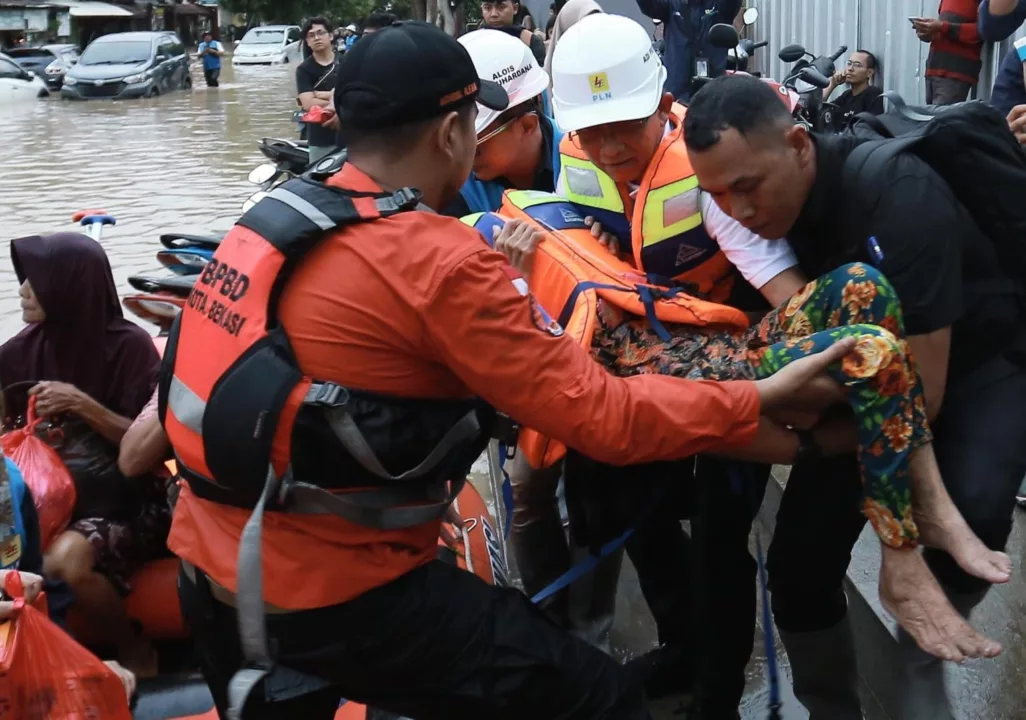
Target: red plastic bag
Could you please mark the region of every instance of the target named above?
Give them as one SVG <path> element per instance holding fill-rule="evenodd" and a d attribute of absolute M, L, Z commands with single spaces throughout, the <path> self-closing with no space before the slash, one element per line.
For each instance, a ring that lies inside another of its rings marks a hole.
<path fill-rule="evenodd" d="M 302 122 L 310 124 L 323 124 L 335 116 L 335 112 L 329 108 L 314 105 L 301 118 Z"/>
<path fill-rule="evenodd" d="M 7 572 L 5 583 L 7 593 L 15 599 L 12 618 L 0 624 L 0 720 L 128 720 L 132 718 L 124 685 L 111 669 L 52 622 L 45 613 L 26 603 L 20 575 L 17 571 Z"/>
<path fill-rule="evenodd" d="M 29 401 L 25 428 L 11 431 L 0 436 L 0 447 L 5 455 L 17 465 L 32 494 L 39 517 L 43 550 L 47 548 L 52 540 L 68 526 L 76 500 L 76 490 L 72 476 L 58 454 L 35 433 L 40 421 L 35 412 L 36 397 L 32 396 Z"/>

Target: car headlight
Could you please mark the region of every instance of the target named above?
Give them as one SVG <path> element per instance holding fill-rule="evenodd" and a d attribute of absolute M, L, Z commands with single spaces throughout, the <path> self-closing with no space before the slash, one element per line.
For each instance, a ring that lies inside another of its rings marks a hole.
<path fill-rule="evenodd" d="M 64 84 L 67 85 L 72 86 L 77 84 L 77 80 L 73 77 L 68 77 L 66 76 L 64 80 Z"/>
<path fill-rule="evenodd" d="M 123 81 L 130 84 L 136 83 L 143 82 L 149 79 L 152 75 L 150 71 L 146 71 L 146 72 L 134 74 L 135 75 L 126 76 Z"/>
<path fill-rule="evenodd" d="M 63 66 L 60 62 L 55 60 L 46 67 L 44 72 L 48 75 L 57 75 L 61 74 L 64 70 Z"/>

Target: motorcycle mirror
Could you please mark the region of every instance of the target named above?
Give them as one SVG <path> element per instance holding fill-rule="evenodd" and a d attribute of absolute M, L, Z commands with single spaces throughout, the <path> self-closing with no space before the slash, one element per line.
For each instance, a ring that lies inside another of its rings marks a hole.
<path fill-rule="evenodd" d="M 709 43 L 714 47 L 728 49 L 736 47 L 739 42 L 739 36 L 734 27 L 728 24 L 720 23 L 712 26 L 709 31 L 708 36 Z"/>
<path fill-rule="evenodd" d="M 250 209 L 263 199 L 268 196 L 269 193 L 265 191 L 258 191 L 249 197 L 242 206 L 243 213 L 247 213 Z"/>
<path fill-rule="evenodd" d="M 830 83 L 829 79 L 817 70 L 811 67 L 803 68 L 797 77 L 802 80 L 821 89 L 828 87 Z"/>
<path fill-rule="evenodd" d="M 806 51 L 804 47 L 796 44 L 789 45 L 781 49 L 778 54 L 780 60 L 787 63 L 795 63 L 806 55 Z"/>
<path fill-rule="evenodd" d="M 759 10 L 755 7 L 751 7 L 746 9 L 742 16 L 744 25 L 747 26 L 753 25 L 757 20 L 759 16 Z"/>
<path fill-rule="evenodd" d="M 253 184 L 260 185 L 273 179 L 278 172 L 277 166 L 271 164 L 265 163 L 258 166 L 251 171 L 248 177 L 248 181 Z"/>

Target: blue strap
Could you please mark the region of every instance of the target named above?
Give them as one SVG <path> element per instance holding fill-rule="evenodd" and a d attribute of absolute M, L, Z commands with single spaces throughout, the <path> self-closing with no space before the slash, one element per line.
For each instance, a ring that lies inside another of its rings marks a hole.
<path fill-rule="evenodd" d="M 557 320 L 559 326 L 565 328 L 569 322 L 576 305 L 577 300 L 581 294 L 589 290 L 596 289 L 606 289 L 627 292 L 632 290 L 619 285 L 603 283 L 594 281 L 582 281 L 575 286 L 563 307 Z"/>
<path fill-rule="evenodd" d="M 666 494 L 666 490 L 657 490 L 652 495 L 648 503 L 637 516 L 636 523 L 622 534 L 602 546 L 597 554 L 590 554 L 571 568 L 558 578 L 531 598 L 532 603 L 538 603 L 567 587 L 596 568 L 601 561 L 622 547 L 634 533 L 636 528 L 649 520 L 655 511 L 662 507 Z"/>
<path fill-rule="evenodd" d="M 645 309 L 647 318 L 653 330 L 662 342 L 670 342 L 671 336 L 656 314 L 654 302 L 655 298 L 651 289 L 645 286 L 638 286 L 637 290 Z"/>
<path fill-rule="evenodd" d="M 766 658 L 769 689 L 768 707 L 770 720 L 779 720 L 781 707 L 779 677 L 773 631 L 773 621 L 768 588 L 765 558 L 761 541 L 761 535 L 757 528 L 755 535 L 760 598 L 762 602 L 763 639 Z M 740 495 L 744 493 L 746 486 L 743 467 L 732 463 L 728 470 L 733 493 Z"/>
<path fill-rule="evenodd" d="M 572 567 L 553 582 L 531 598 L 531 602 L 537 604 L 572 584 L 595 569 L 600 562 L 617 550 L 634 534 L 636 528 L 632 527 L 625 532 L 602 547 L 597 555 L 590 554 Z"/>
<path fill-rule="evenodd" d="M 510 533 L 513 515 L 514 501 L 511 481 L 511 477 L 505 468 L 506 460 L 512 457 L 508 452 L 504 443 L 498 442 L 498 450 L 500 458 L 500 470 L 503 476 L 501 488 L 502 497 L 505 511 L 504 538 L 508 539 Z"/>

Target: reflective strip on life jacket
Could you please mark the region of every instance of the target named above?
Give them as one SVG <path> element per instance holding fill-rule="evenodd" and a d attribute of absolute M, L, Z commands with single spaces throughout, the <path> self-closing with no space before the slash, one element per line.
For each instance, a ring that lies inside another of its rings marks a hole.
<path fill-rule="evenodd" d="M 625 213 L 625 206 L 615 181 L 588 160 L 565 154 L 561 158 L 563 185 L 567 199 L 581 205 L 616 213 Z M 564 144 L 572 142 L 566 137 Z"/>
<path fill-rule="evenodd" d="M 607 216 L 595 215 L 604 227 L 621 236 L 621 249 L 626 250 L 626 238 L 622 232 L 624 221 L 629 226 L 630 248 L 637 268 L 651 277 L 666 278 L 670 284 L 688 286 L 714 300 L 723 301 L 729 296 L 736 272 L 704 227 L 701 209 L 701 193 L 682 139 L 685 108 L 675 104 L 671 112 L 670 127 L 654 154 L 634 196 L 634 207 L 628 217 L 624 208 L 624 189 L 588 159 L 587 155 L 566 136 L 561 146 L 563 174 L 559 187 L 568 200 L 584 208 L 590 208 Z"/>
<path fill-rule="evenodd" d="M 644 248 L 703 226 L 700 201 L 700 192 L 697 177 L 693 175 L 683 179 L 649 191 L 646 196 L 642 211 L 642 228 L 641 235 Z"/>
<path fill-rule="evenodd" d="M 198 434 L 202 434 L 202 422 L 204 413 L 206 409 L 206 402 L 198 395 L 186 386 L 176 374 L 171 379 L 168 395 L 168 411 L 173 413 L 178 422 L 190 430 Z"/>
<path fill-rule="evenodd" d="M 264 198 L 270 198 L 284 203 L 304 216 L 322 230 L 327 231 L 336 227 L 337 223 L 311 203 L 280 185 Z M 358 200 L 354 198 L 354 203 Z"/>

